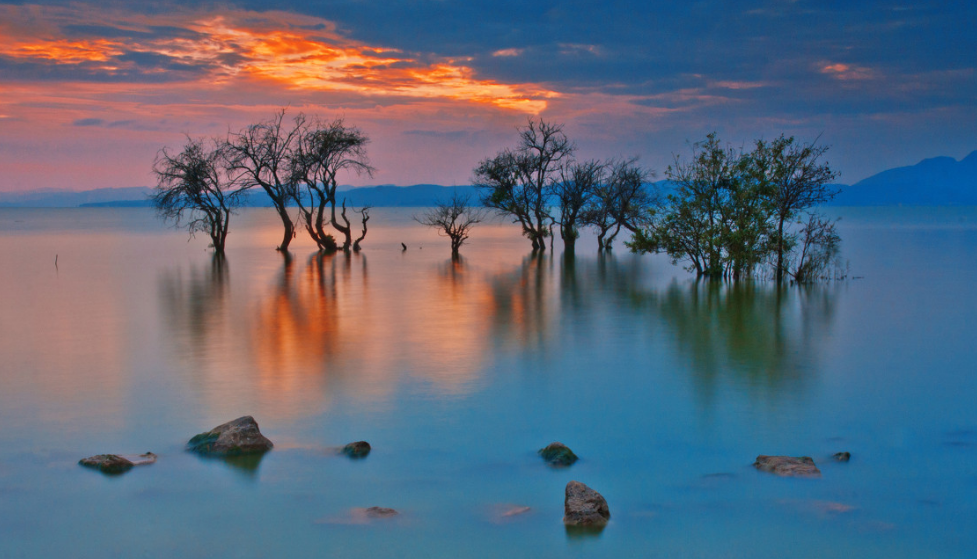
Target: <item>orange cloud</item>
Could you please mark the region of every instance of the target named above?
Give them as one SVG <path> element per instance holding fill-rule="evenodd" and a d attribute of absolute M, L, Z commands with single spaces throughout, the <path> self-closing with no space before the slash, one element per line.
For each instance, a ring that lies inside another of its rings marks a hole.
<path fill-rule="evenodd" d="M 492 57 L 511 57 L 520 56 L 524 51 L 525 49 L 511 48 L 504 49 L 498 50 L 492 53 Z"/>
<path fill-rule="evenodd" d="M 238 79 L 262 81 L 297 90 L 346 92 L 368 96 L 431 98 L 490 105 L 527 113 L 538 113 L 547 108 L 547 100 L 560 95 L 536 84 L 506 84 L 478 78 L 470 67 L 451 59 L 424 63 L 397 50 L 362 44 L 337 35 L 328 21 L 277 13 L 230 13 L 219 16 L 202 16 L 167 23 L 195 33 L 162 37 L 134 33 L 131 39 L 113 40 L 98 38 L 71 40 L 63 38 L 39 38 L 33 33 L 18 35 L 8 27 L 0 55 L 14 59 L 60 65 L 74 65 L 86 62 L 99 62 L 94 70 L 111 73 L 121 68 L 143 74 L 166 72 L 161 68 L 139 69 L 131 62 L 120 63 L 117 58 L 127 53 L 160 55 L 173 62 L 205 73 L 203 80 L 210 84 L 222 84 Z M 139 26 L 139 22 L 128 21 L 126 29 Z M 320 30 L 307 31 L 310 26 Z"/>
<path fill-rule="evenodd" d="M 118 43 L 103 39 L 74 41 L 58 39 L 33 43 L 7 44 L 0 44 L 0 54 L 12 58 L 45 60 L 57 62 L 63 64 L 77 64 L 87 62 L 104 62 L 115 56 L 121 55 L 125 52 Z"/>
<path fill-rule="evenodd" d="M 848 81 L 872 79 L 876 77 L 876 72 L 869 68 L 841 63 L 823 63 L 820 69 L 820 72 L 840 80 Z"/>

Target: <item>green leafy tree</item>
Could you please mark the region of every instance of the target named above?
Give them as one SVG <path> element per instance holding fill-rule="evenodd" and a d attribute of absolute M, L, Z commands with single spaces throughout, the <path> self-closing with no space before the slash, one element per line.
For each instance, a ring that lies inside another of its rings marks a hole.
<path fill-rule="evenodd" d="M 675 184 L 675 191 L 667 196 L 665 211 L 646 228 L 638 230 L 629 246 L 639 252 L 667 252 L 675 262 L 685 261 L 689 270 L 701 277 L 738 279 L 752 274 L 768 254 L 770 246 L 769 199 L 765 184 L 750 178 L 750 157 L 722 144 L 714 132 L 704 141 L 692 145 L 692 156 L 687 163 L 677 156 L 666 172 L 666 177 Z"/>
<path fill-rule="evenodd" d="M 803 144 L 790 137 L 781 136 L 771 142 L 757 141 L 755 149 L 751 156 L 752 174 L 755 180 L 764 183 L 774 213 L 773 218 L 776 224 L 774 272 L 777 282 L 781 281 L 791 272 L 788 268 L 789 254 L 796 244 L 797 236 L 789 231 L 786 226 L 801 214 L 834 198 L 839 193 L 828 184 L 838 176 L 822 158 L 829 147 L 817 143 Z"/>

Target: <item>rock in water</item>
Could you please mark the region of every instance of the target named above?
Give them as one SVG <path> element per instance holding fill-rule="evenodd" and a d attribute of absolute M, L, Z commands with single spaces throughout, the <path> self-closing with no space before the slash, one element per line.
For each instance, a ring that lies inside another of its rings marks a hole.
<path fill-rule="evenodd" d="M 370 453 L 371 447 L 367 441 L 357 441 L 346 445 L 343 447 L 341 452 L 351 458 L 364 458 Z"/>
<path fill-rule="evenodd" d="M 538 451 L 539 455 L 552 466 L 561 467 L 571 466 L 579 458 L 567 446 L 559 442 L 554 442 Z"/>
<path fill-rule="evenodd" d="M 203 454 L 221 456 L 234 456 L 248 454 L 264 453 L 273 447 L 273 443 L 261 434 L 257 422 L 250 416 L 245 416 L 218 426 L 207 432 L 196 435 L 188 443 L 188 450 Z"/>
<path fill-rule="evenodd" d="M 821 473 L 815 464 L 812 458 L 808 457 L 768 456 L 763 455 L 759 455 L 753 465 L 759 470 L 773 473 L 780 476 L 813 477 L 820 477 Z"/>
<path fill-rule="evenodd" d="M 375 506 L 367 508 L 364 512 L 367 518 L 386 518 L 398 515 L 398 511 L 391 508 L 388 508 Z"/>
<path fill-rule="evenodd" d="M 596 491 L 577 481 L 572 481 L 567 484 L 565 492 L 565 515 L 563 521 L 566 526 L 602 526 L 607 523 L 610 517 L 609 509 L 606 500 Z"/>
<path fill-rule="evenodd" d="M 836 461 L 843 462 L 847 462 L 851 459 L 851 454 L 846 451 L 842 452 L 834 453 L 833 457 Z"/>
<path fill-rule="evenodd" d="M 133 468 L 135 464 L 131 461 L 118 455 L 112 454 L 101 454 L 79 460 L 79 464 L 86 467 L 97 469 L 104 473 L 111 474 L 121 474 Z"/>

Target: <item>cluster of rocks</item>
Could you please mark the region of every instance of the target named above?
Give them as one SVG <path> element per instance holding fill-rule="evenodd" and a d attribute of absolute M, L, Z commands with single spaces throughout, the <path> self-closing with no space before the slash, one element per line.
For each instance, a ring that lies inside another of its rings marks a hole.
<path fill-rule="evenodd" d="M 206 456 L 231 458 L 252 455 L 260 455 L 272 449 L 274 444 L 261 434 L 257 423 L 252 416 L 244 416 L 192 437 L 187 444 L 187 450 Z M 571 480 L 565 487 L 564 515 L 563 522 L 567 527 L 602 528 L 610 520 L 610 511 L 606 500 L 601 494 L 581 482 Z M 804 477 L 820 477 L 821 473 L 811 457 L 799 457 L 759 455 L 753 465 L 756 469 L 781 476 Z M 139 455 L 100 454 L 79 460 L 80 465 L 113 475 L 121 474 L 138 465 L 153 464 L 158 457 L 151 452 Z M 559 442 L 553 442 L 537 452 L 549 466 L 556 468 L 567 468 L 580 459 L 569 447 Z M 367 441 L 356 441 L 342 447 L 340 453 L 354 459 L 364 459 L 372 449 Z M 370 519 L 389 518 L 400 514 L 394 509 L 376 506 L 361 510 L 363 516 Z M 834 460 L 847 463 L 851 457 L 850 452 L 840 452 L 833 455 Z M 521 514 L 528 511 L 530 507 L 518 507 L 513 514 Z"/>

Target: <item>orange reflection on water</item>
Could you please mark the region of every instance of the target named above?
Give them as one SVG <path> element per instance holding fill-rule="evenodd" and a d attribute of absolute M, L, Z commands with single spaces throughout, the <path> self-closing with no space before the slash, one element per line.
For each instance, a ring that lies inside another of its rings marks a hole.
<path fill-rule="evenodd" d="M 296 286 L 294 258 L 286 257 L 279 281 L 272 295 L 260 303 L 256 319 L 250 326 L 251 349 L 257 374 L 258 386 L 262 394 L 274 394 L 281 407 L 307 406 L 321 401 L 324 387 L 320 382 L 309 386 L 308 378 L 315 378 L 307 371 L 320 371 L 328 356 L 337 353 L 340 325 L 336 299 L 336 281 L 334 268 L 320 255 L 315 255 L 303 271 Z"/>

